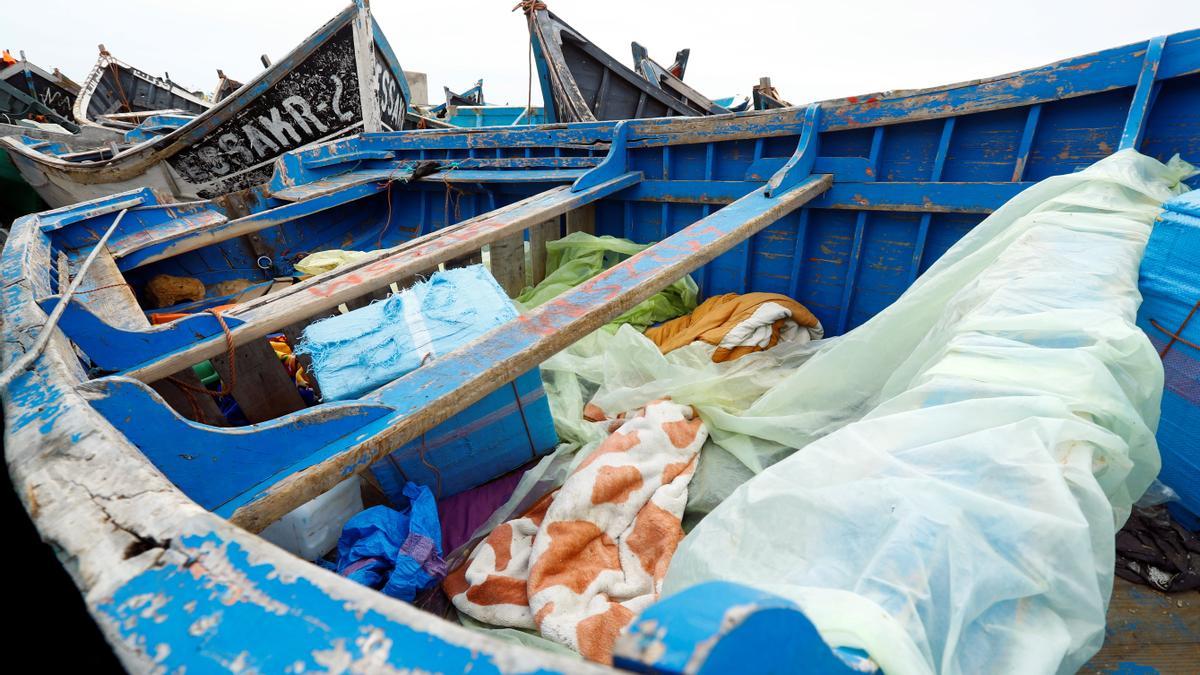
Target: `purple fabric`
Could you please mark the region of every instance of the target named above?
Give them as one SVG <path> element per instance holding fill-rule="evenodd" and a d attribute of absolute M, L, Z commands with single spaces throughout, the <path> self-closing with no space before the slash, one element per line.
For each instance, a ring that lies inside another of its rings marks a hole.
<path fill-rule="evenodd" d="M 410 533 L 400 548 L 400 552 L 409 556 L 419 563 L 422 570 L 432 576 L 440 578 L 445 576 L 447 572 L 447 564 L 437 553 L 435 543 L 431 538 L 415 532 Z"/>
<path fill-rule="evenodd" d="M 442 535 L 443 551 L 451 552 L 468 541 L 477 529 L 500 507 L 510 498 L 524 473 L 523 469 L 511 472 L 484 484 L 439 501 L 438 509 Z"/>

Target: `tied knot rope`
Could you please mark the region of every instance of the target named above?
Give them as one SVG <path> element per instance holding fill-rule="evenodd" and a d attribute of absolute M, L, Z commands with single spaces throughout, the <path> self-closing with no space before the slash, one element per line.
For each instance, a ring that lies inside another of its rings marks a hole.
<path fill-rule="evenodd" d="M 521 10 L 527 14 L 536 11 L 546 10 L 546 4 L 538 0 L 522 0 L 511 9 L 514 11 Z"/>

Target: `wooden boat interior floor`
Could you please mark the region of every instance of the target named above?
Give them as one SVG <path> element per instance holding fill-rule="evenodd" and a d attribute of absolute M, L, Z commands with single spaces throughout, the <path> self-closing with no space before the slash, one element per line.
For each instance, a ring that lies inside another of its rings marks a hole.
<path fill-rule="evenodd" d="M 1132 583 L 1117 577 L 1107 615 L 1107 626 L 1104 646 L 1079 672 L 1090 674 L 1128 675 L 1158 673 L 1165 675 L 1183 675 L 1195 672 L 1200 648 L 1200 593 L 1165 594 L 1145 586 Z"/>

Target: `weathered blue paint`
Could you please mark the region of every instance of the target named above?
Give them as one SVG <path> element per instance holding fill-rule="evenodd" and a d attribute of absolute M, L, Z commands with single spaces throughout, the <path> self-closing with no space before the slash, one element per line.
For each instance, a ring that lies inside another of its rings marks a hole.
<path fill-rule="evenodd" d="M 1156 86 L 1156 80 L 1167 37 L 1159 36 L 1148 41 L 1143 63 L 1120 142 L 1120 149 L 1138 148 L 1145 128 L 1146 118 Z"/>
<path fill-rule="evenodd" d="M 168 408 L 146 384 L 124 378 L 106 377 L 86 384 L 90 403 L 173 482 L 191 498 L 207 509 L 215 509 L 234 496 L 285 466 L 391 412 L 389 407 L 355 402 L 323 404 L 265 423 L 239 428 L 221 428 L 190 422 Z"/>
<path fill-rule="evenodd" d="M 214 534 L 183 536 L 178 542 L 179 557 L 150 568 L 128 581 L 97 607 L 101 621 L 109 625 L 121 639 L 141 646 L 165 672 L 212 673 L 241 672 L 286 673 L 353 671 L 378 673 L 390 667 L 400 672 L 462 672 L 497 674 L 504 672 L 550 673 L 555 671 L 498 665 L 495 656 L 459 645 L 374 610 L 357 608 L 304 578 L 282 578 L 271 564 L 257 563 L 243 547 Z"/>
<path fill-rule="evenodd" d="M 124 133 L 124 140 L 128 143 L 138 143 L 158 137 L 181 127 L 192 121 L 194 116 L 160 114 L 148 116 L 135 128 Z"/>
<path fill-rule="evenodd" d="M 73 298 L 69 302 L 59 322 L 59 328 L 84 351 L 100 370 L 112 372 L 126 369 L 189 345 L 201 338 L 224 333 L 216 316 L 210 313 L 195 314 L 164 325 L 145 330 L 132 330 L 111 325 L 96 315 L 82 303 Z M 54 295 L 42 299 L 37 302 L 47 313 L 60 301 L 60 296 Z M 235 329 L 244 322 L 234 317 L 223 317 L 227 328 Z"/>
<path fill-rule="evenodd" d="M 768 180 L 764 195 L 770 197 L 787 190 L 802 181 L 806 180 L 813 171 L 819 147 L 819 137 L 815 131 L 820 115 L 820 105 L 812 104 L 805 109 L 804 126 L 796 149 L 785 165 Z M 761 157 L 761 144 L 756 144 L 756 159 Z"/>
<path fill-rule="evenodd" d="M 453 114 L 446 117 L 445 121 L 459 127 L 474 128 L 502 126 L 537 125 L 547 123 L 543 107 L 536 106 L 530 107 L 522 106 L 488 105 L 484 106 L 456 106 Z"/>
<path fill-rule="evenodd" d="M 608 152 L 600 164 L 590 170 L 575 181 L 571 188 L 572 192 L 581 192 L 593 188 L 626 172 L 628 165 L 627 147 L 628 135 L 628 122 L 623 121 L 618 123 L 614 130 Z"/>
<path fill-rule="evenodd" d="M 879 672 L 878 667 L 853 651 L 833 649 L 822 640 L 815 627 L 796 604 L 784 598 L 739 584 L 724 582 L 708 582 L 687 589 L 653 604 L 634 619 L 627 634 L 618 639 L 613 661 L 616 667 L 635 672 L 659 675 L 714 675 L 726 673 L 765 673 L 808 672 L 835 675 Z"/>

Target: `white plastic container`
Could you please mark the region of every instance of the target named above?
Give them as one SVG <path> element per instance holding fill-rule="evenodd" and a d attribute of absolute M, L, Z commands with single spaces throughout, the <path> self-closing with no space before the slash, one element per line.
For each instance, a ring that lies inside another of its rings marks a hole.
<path fill-rule="evenodd" d="M 322 495 L 297 508 L 261 532 L 260 536 L 299 557 L 310 561 L 318 559 L 334 548 L 344 525 L 352 516 L 363 510 L 359 480 L 357 476 L 353 476 Z"/>

